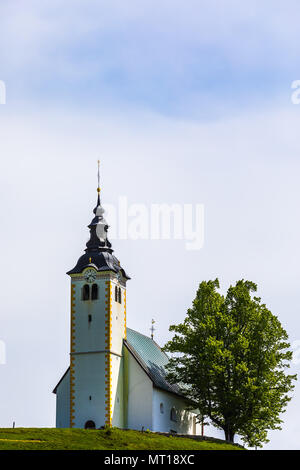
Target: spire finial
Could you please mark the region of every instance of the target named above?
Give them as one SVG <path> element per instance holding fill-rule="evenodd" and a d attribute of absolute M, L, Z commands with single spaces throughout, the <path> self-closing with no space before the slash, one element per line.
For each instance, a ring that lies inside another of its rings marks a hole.
<path fill-rule="evenodd" d="M 154 327 L 155 321 L 156 320 L 152 319 L 151 324 L 151 329 L 150 327 L 151 334 L 151 338 L 153 341 L 154 335 L 155 328 Z"/>
<path fill-rule="evenodd" d="M 97 200 L 97 207 L 100 206 L 100 190 L 101 192 L 100 183 L 100 160 L 97 161 L 98 165 L 98 169 L 97 176 L 98 181 L 97 192 L 98 193 Z"/>

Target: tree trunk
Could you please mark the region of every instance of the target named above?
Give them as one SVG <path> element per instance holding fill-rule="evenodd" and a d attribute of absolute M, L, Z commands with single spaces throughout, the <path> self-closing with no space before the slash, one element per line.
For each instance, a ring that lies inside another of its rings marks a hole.
<path fill-rule="evenodd" d="M 228 426 L 226 426 L 224 430 L 225 436 L 225 440 L 230 442 L 234 443 L 234 436 L 235 434 L 232 429 Z"/>

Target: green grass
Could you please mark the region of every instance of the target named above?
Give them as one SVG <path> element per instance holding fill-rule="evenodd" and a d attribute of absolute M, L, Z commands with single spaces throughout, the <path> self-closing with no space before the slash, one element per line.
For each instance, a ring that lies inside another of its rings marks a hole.
<path fill-rule="evenodd" d="M 0 450 L 102 450 L 100 449 L 109 450 L 239 450 L 239 447 L 225 443 L 209 441 L 197 441 L 190 439 L 164 436 L 149 432 L 131 431 L 126 431 L 115 428 L 110 429 L 98 430 L 68 429 L 40 428 L 16 428 L 14 429 L 0 428 Z"/>

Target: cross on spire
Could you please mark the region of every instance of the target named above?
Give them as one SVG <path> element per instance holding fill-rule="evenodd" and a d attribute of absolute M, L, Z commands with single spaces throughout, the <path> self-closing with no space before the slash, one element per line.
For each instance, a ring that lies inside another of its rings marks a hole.
<path fill-rule="evenodd" d="M 97 205 L 100 205 L 100 193 L 101 189 L 100 186 L 100 160 L 98 160 L 98 170 L 97 175 L 98 183 L 97 190 L 98 196 Z"/>
<path fill-rule="evenodd" d="M 98 178 L 98 186 L 97 191 L 100 192 L 100 160 L 98 160 L 98 176 L 97 174 Z"/>

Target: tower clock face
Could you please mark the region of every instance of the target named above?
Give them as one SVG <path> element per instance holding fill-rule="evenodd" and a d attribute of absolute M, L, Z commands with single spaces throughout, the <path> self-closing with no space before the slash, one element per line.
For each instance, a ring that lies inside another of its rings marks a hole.
<path fill-rule="evenodd" d="M 95 270 L 91 269 L 89 269 L 85 272 L 84 277 L 85 278 L 87 282 L 91 283 L 95 281 L 96 277 L 96 273 Z"/>

